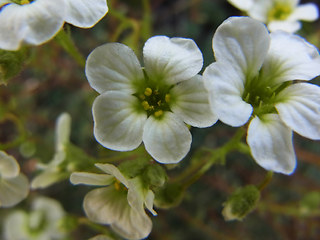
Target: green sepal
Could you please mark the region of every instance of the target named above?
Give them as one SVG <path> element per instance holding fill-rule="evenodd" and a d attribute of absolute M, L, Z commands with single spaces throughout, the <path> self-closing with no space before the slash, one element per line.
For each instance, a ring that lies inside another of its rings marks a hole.
<path fill-rule="evenodd" d="M 180 204 L 183 198 L 185 193 L 185 189 L 181 184 L 177 183 L 167 183 L 161 188 L 156 189 L 154 192 L 155 192 L 155 196 L 154 205 L 158 208 L 168 209 L 169 208 L 175 207 Z"/>
<path fill-rule="evenodd" d="M 147 166 L 143 173 L 143 177 L 144 181 L 148 183 L 151 187 L 162 187 L 166 182 L 168 178 L 168 177 L 164 168 L 158 164 L 151 164 Z"/>

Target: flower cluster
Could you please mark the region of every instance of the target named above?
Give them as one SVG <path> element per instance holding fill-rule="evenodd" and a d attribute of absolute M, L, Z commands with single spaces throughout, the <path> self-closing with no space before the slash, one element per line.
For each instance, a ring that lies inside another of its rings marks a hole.
<path fill-rule="evenodd" d="M 25 43 L 33 45 L 39 45 L 49 40 L 57 34 L 65 23 L 66 22 L 77 27 L 88 28 L 96 24 L 108 11 L 106 0 L 53 0 L 0 0 L 0 49 L 11 50 L 18 50 L 22 43 Z"/>

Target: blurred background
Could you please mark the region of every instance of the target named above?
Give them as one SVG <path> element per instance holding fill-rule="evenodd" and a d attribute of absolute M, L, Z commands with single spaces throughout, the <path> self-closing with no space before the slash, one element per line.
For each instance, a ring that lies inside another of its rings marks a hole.
<path fill-rule="evenodd" d="M 261 199 L 256 209 L 243 220 L 226 222 L 221 214 L 223 203 L 234 190 L 249 184 L 259 184 L 267 173 L 248 156 L 235 152 L 229 154 L 225 165 L 215 165 L 197 182 L 190 187 L 180 205 L 174 208 L 166 210 L 157 209 L 158 217 L 152 217 L 153 229 L 148 239 L 157 240 L 229 240 L 233 239 L 260 240 L 312 240 L 320 239 L 320 141 L 310 141 L 294 134 L 294 143 L 298 164 L 295 172 L 289 176 L 274 174 L 271 182 L 262 192 Z M 17 158 L 24 173 L 31 179 L 34 175 L 36 162 L 50 162 L 54 153 L 54 131 L 56 118 L 63 112 L 69 112 L 72 118 L 71 142 L 80 147 L 88 154 L 96 157 L 106 154 L 109 150 L 103 148 L 95 140 L 92 133 L 93 123 L 91 112 L 92 103 L 97 94 L 88 84 L 83 70 L 61 47 L 56 40 L 38 47 L 32 47 L 29 51 L 29 57 L 23 66 L 22 71 L 8 82 L 7 86 L 0 85 L 0 148 Z M 141 50 L 145 41 L 153 35 L 166 35 L 170 37 L 184 37 L 194 39 L 204 55 L 204 68 L 214 61 L 211 43 L 215 30 L 227 17 L 241 15 L 240 11 L 224 0 L 150 0 L 148 5 L 144 0 L 108 0 L 110 12 L 93 29 L 80 29 L 69 26 L 74 41 L 79 50 L 85 57 L 96 47 L 108 42 L 121 42 L 130 46 L 141 59 Z M 72 187 L 68 180 L 43 190 L 32 191 L 28 198 L 14 208 L 28 208 L 31 198 L 38 195 L 45 195 L 59 200 L 66 211 L 77 216 L 83 216 L 82 201 L 89 188 L 81 186 Z M 202 146 L 213 148 L 221 146 L 233 136 L 236 130 L 219 122 L 208 129 L 192 129 L 193 139 L 192 151 L 179 167 L 168 172 L 173 175 L 189 163 L 193 151 Z M 320 44 L 320 21 L 310 23 L 304 22 L 303 28 L 297 33 L 319 48 Z M 81 240 L 94 236 L 97 232 L 86 227 L 81 227 L 72 232 L 72 239 Z M 7 213 L 11 209 L 0 209 L 0 222 Z M 313 83 L 320 84 L 319 79 L 313 79 Z"/>

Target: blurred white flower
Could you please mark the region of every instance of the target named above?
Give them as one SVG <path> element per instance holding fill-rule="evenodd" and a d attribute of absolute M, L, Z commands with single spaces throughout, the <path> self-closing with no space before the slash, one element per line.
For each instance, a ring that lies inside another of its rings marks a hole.
<path fill-rule="evenodd" d="M 62 113 L 58 118 L 56 123 L 55 136 L 56 143 L 55 144 L 56 151 L 54 156 L 51 162 L 47 164 L 38 164 L 37 167 L 43 171 L 31 181 L 31 188 L 35 189 L 40 188 L 45 188 L 67 177 L 69 174 L 62 170 L 65 167 L 67 167 L 67 163 L 65 162 L 66 158 L 66 145 L 69 144 L 70 135 L 71 127 L 71 116 L 67 113 Z"/>
<path fill-rule="evenodd" d="M 247 17 L 233 17 L 226 20 L 217 30 L 213 38 L 213 46 L 216 62 L 208 66 L 204 73 L 205 85 L 210 93 L 210 105 L 222 122 L 235 127 L 240 126 L 250 121 L 248 129 L 247 141 L 251 149 L 252 154 L 257 163 L 266 169 L 286 174 L 292 173 L 296 165 L 295 155 L 292 143 L 292 130 L 305 137 L 312 139 L 320 139 L 320 86 L 304 82 L 312 79 L 320 74 L 320 59 L 318 50 L 299 36 L 280 31 L 269 34 L 265 26 L 260 22 Z"/>
<path fill-rule="evenodd" d="M 201 52 L 193 40 L 182 38 L 169 38 L 165 36 L 156 36 L 149 39 L 145 44 L 143 49 L 144 67 L 142 67 L 133 51 L 125 45 L 118 43 L 108 43 L 97 48 L 90 54 L 86 63 L 86 75 L 91 86 L 101 94 L 95 100 L 93 105 L 94 133 L 96 140 L 105 147 L 120 151 L 129 151 L 138 147 L 143 140 L 146 149 L 153 158 L 161 163 L 177 163 L 188 153 L 192 139 L 190 132 L 186 124 L 197 127 L 207 127 L 213 125 L 217 119 L 209 109 L 208 94 L 203 84 L 203 79 L 198 73 L 202 67 L 203 61 Z"/>
<path fill-rule="evenodd" d="M 300 29 L 301 25 L 300 20 L 305 21 L 315 21 L 319 17 L 317 5 L 313 3 L 299 4 L 300 0 L 228 0 L 230 3 L 241 10 L 246 12 L 249 16 L 262 22 L 266 23 L 270 31 L 283 30 L 289 32 L 294 32 Z"/>
<path fill-rule="evenodd" d="M 30 213 L 20 210 L 14 211 L 7 216 L 4 221 L 3 236 L 4 240 L 53 240 L 65 239 L 65 233 L 61 230 L 60 226 L 60 222 L 64 215 L 64 211 L 62 207 L 59 202 L 53 199 L 48 198 L 44 197 L 38 197 L 33 201 L 32 206 L 32 210 Z"/>
<path fill-rule="evenodd" d="M 71 174 L 70 181 L 74 184 L 81 184 L 101 186 L 100 188 L 92 190 L 85 196 L 83 205 L 85 213 L 90 220 L 102 224 L 110 224 L 112 229 L 122 236 L 128 239 L 141 239 L 147 237 L 151 231 L 152 227 L 152 222 L 145 212 L 144 207 L 146 207 L 152 214 L 157 215 L 153 208 L 154 193 L 144 186 L 144 182 L 140 177 L 128 178 L 121 173 L 118 168 L 110 164 L 95 164 L 95 166 L 99 168 L 107 174 L 100 174 L 81 172 L 75 172 Z"/>
<path fill-rule="evenodd" d="M 107 13 L 108 9 L 106 0 L 53 0 L 0 0 L 0 49 L 11 50 L 18 50 L 22 43 L 25 43 L 33 45 L 39 45 L 49 40 L 59 32 L 65 22 L 69 23 L 77 27 L 86 28 L 92 27 L 94 25 Z"/>
<path fill-rule="evenodd" d="M 26 198 L 29 192 L 29 184 L 28 180 L 25 175 L 20 173 L 20 167 L 15 158 L 11 156 L 6 154 L 4 151 L 0 151 L 0 207 L 11 207 L 15 205 L 21 201 Z"/>

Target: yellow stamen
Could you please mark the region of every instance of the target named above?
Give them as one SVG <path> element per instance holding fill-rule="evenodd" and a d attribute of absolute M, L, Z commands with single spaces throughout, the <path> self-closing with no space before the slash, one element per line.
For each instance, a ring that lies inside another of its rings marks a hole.
<path fill-rule="evenodd" d="M 139 97 L 142 101 L 143 100 L 145 99 L 145 95 L 141 94 L 140 93 Z"/>
<path fill-rule="evenodd" d="M 22 5 L 26 4 L 30 4 L 31 3 L 27 0 L 21 0 L 20 4 Z"/>
<path fill-rule="evenodd" d="M 150 110 L 151 107 L 150 106 L 148 102 L 147 101 L 143 101 L 142 104 L 143 108 L 146 110 Z"/>
<path fill-rule="evenodd" d="M 165 97 L 165 102 L 169 103 L 171 98 L 170 94 L 166 94 Z"/>
<path fill-rule="evenodd" d="M 148 87 L 147 89 L 146 87 L 144 94 L 147 96 L 151 96 L 152 94 L 152 89 Z"/>
<path fill-rule="evenodd" d="M 158 107 L 159 106 L 161 105 L 161 101 L 160 99 L 157 103 Z"/>
<path fill-rule="evenodd" d="M 121 187 L 120 184 L 120 183 L 117 179 L 114 184 L 116 190 L 119 191 Z"/>
<path fill-rule="evenodd" d="M 161 110 L 159 110 L 155 112 L 154 115 L 155 117 L 159 117 L 163 115 L 163 111 Z"/>

